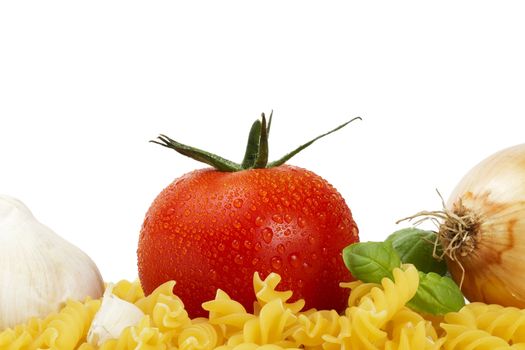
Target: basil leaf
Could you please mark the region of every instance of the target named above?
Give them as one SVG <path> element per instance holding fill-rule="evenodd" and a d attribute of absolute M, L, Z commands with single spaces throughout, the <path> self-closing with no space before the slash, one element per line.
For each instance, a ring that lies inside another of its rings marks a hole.
<path fill-rule="evenodd" d="M 382 278 L 387 277 L 393 280 L 392 270 L 401 265 L 401 260 L 390 243 L 380 242 L 360 242 L 350 245 L 343 249 L 343 258 L 346 266 L 354 277 L 366 283 L 380 283 Z"/>
<path fill-rule="evenodd" d="M 420 281 L 416 295 L 406 304 L 412 309 L 418 312 L 436 315 L 442 315 L 448 312 L 458 312 L 465 304 L 465 299 L 457 284 L 450 278 L 446 276 L 441 276 L 433 272 L 427 273 L 419 272 Z"/>
<path fill-rule="evenodd" d="M 434 243 L 437 237 L 435 232 L 423 230 L 411 227 L 396 231 L 389 236 L 386 241 L 391 243 L 393 247 L 399 255 L 403 263 L 410 263 L 416 266 L 418 271 L 427 272 L 434 272 L 440 275 L 446 275 L 448 271 L 446 263 L 443 259 L 439 260 L 433 257 Z M 436 253 L 441 255 L 442 251 L 439 245 Z"/>

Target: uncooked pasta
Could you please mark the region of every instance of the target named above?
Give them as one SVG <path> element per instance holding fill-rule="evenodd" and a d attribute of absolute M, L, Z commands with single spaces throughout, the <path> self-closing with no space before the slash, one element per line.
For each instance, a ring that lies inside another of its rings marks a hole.
<path fill-rule="evenodd" d="M 0 332 L 0 350 L 32 350 L 43 349 L 66 350 L 122 350 L 126 349 L 147 350 L 264 350 L 298 349 L 315 350 L 386 349 L 390 350 L 461 349 L 525 349 L 525 310 L 480 303 L 469 303 L 459 311 L 439 317 L 419 314 L 406 306 L 418 288 L 419 277 L 414 265 L 407 264 L 393 271 L 393 279 L 384 278 L 380 284 L 357 282 L 341 283 L 342 288 L 350 288 L 351 292 L 345 312 L 340 314 L 333 310 L 304 310 L 304 300 L 290 302 L 293 292 L 277 290 L 281 277 L 274 272 L 263 279 L 256 273 L 253 278 L 254 298 L 254 311 L 250 313 L 239 303 L 222 290 L 218 290 L 214 299 L 202 304 L 209 316 L 190 319 L 181 299 L 173 293 L 174 280 L 164 283 L 149 295 L 145 296 L 138 281 L 120 281 L 113 286 L 113 295 L 134 304 L 145 313 L 140 322 L 124 329 L 118 338 L 106 340 L 100 347 L 87 341 L 87 333 L 101 304 L 101 300 L 68 301 L 60 311 L 43 319 L 32 318 L 26 323 Z"/>

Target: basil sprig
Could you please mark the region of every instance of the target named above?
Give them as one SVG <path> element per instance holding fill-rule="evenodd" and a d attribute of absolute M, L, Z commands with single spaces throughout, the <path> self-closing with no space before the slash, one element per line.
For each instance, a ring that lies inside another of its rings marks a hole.
<path fill-rule="evenodd" d="M 394 268 L 401 266 L 402 261 L 399 255 L 392 246 L 391 242 L 361 242 L 352 244 L 343 250 L 343 258 L 346 265 L 354 277 L 366 283 L 379 283 L 384 278 L 388 278 L 393 280 L 392 272 Z M 458 312 L 465 304 L 465 300 L 458 286 L 452 279 L 447 276 L 442 276 L 433 272 L 426 273 L 419 271 L 419 275 L 420 279 L 418 288 L 414 297 L 409 301 L 408 306 L 418 312 L 436 315 L 442 315 L 448 312 Z"/>
<path fill-rule="evenodd" d="M 393 248 L 391 244 L 374 242 L 362 242 L 347 246 L 343 251 L 343 258 L 346 266 L 350 271 L 353 276 L 367 283 L 380 283 L 383 278 L 387 277 L 393 280 L 393 276 L 392 272 L 395 267 L 401 266 L 401 259 Z"/>
<path fill-rule="evenodd" d="M 426 272 L 434 272 L 440 275 L 447 275 L 448 269 L 444 259 L 438 259 L 434 257 L 434 249 L 438 256 L 442 254 L 442 250 L 439 244 L 434 247 L 435 242 L 437 237 L 435 232 L 424 230 L 414 227 L 409 227 L 397 231 L 388 236 L 385 242 L 390 242 L 395 251 L 398 253 L 403 263 L 410 263 L 416 266 L 419 271 Z"/>

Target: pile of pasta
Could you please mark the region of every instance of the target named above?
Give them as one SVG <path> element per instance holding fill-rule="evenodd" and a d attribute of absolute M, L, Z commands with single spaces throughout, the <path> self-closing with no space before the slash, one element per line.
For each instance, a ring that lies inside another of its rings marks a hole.
<path fill-rule="evenodd" d="M 0 335 L 0 349 L 78 349 L 82 350 L 139 349 L 223 350 L 336 349 L 491 349 L 525 349 L 525 310 L 479 303 L 469 303 L 458 312 L 450 313 L 440 317 L 432 317 L 418 314 L 405 305 L 415 294 L 419 281 L 418 271 L 411 265 L 405 265 L 393 271 L 394 280 L 384 278 L 380 284 L 364 283 L 359 281 L 341 284 L 345 288 L 351 288 L 348 307 L 342 315 L 333 310 L 303 310 L 304 301 L 289 302 L 293 292 L 276 290 L 281 276 L 271 273 L 264 281 L 255 273 L 253 284 L 256 299 L 254 313 L 248 313 L 242 305 L 229 297 L 225 292 L 218 290 L 215 299 L 202 304 L 209 313 L 209 317 L 190 319 L 181 300 L 172 291 L 175 282 L 171 281 L 159 286 L 150 296 L 145 296 L 138 282 L 121 281 L 114 286 L 113 293 L 120 298 L 136 305 L 145 313 L 145 317 L 136 325 L 125 328 L 118 339 L 107 340 L 100 348 L 88 343 L 85 338 L 92 321 L 101 304 L 101 300 L 68 301 L 61 311 L 44 319 L 31 319 L 25 324 L 3 331 Z"/>

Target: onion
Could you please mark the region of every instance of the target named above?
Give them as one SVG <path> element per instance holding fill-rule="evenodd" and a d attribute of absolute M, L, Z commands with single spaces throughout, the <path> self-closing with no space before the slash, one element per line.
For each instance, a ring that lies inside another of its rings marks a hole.
<path fill-rule="evenodd" d="M 443 249 L 443 254 L 452 277 L 460 286 L 463 293 L 468 300 L 525 308 L 525 143 L 500 151 L 487 158 L 470 170 L 457 185 L 442 211 L 422 212 L 416 215 L 439 219 L 438 237 Z"/>

